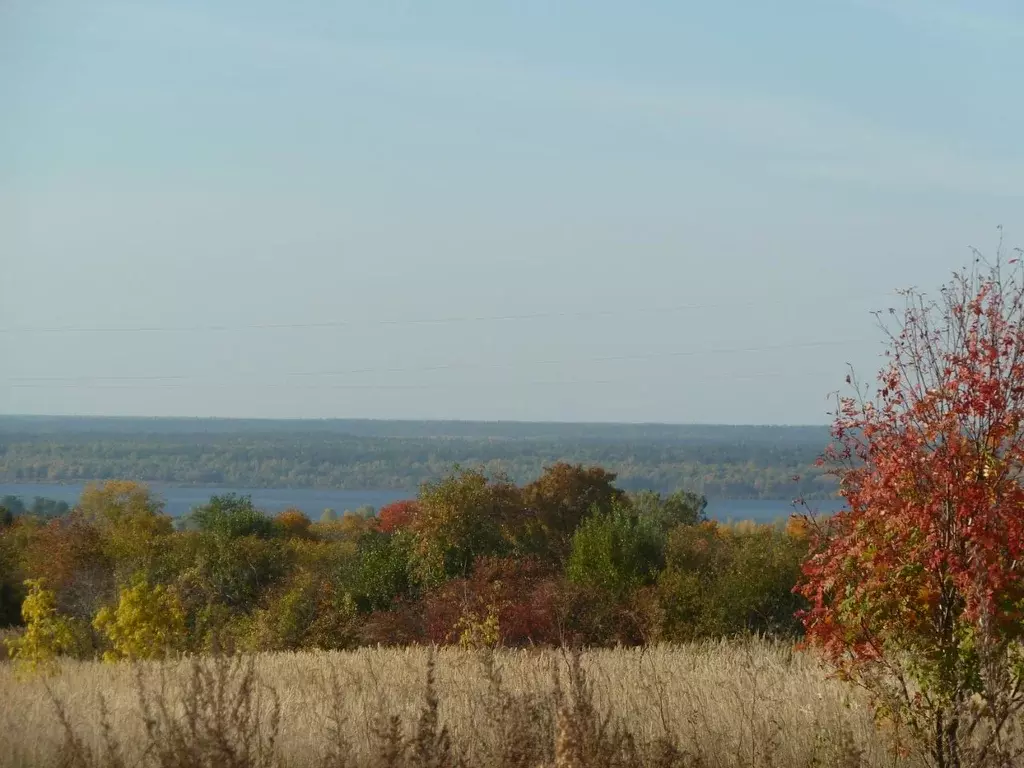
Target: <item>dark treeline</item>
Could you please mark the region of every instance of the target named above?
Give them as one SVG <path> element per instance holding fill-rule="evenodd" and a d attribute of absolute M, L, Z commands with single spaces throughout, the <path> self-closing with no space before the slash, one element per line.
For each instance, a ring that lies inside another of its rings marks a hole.
<path fill-rule="evenodd" d="M 70 505 L 66 502 L 38 496 L 34 497 L 30 503 L 20 497 L 12 495 L 0 496 L 0 514 L 13 516 L 30 515 L 39 518 L 47 518 L 60 517 L 66 515 L 70 512 Z"/>
<path fill-rule="evenodd" d="M 121 480 L 88 486 L 75 508 L 64 517 L 6 516 L 0 529 L 0 624 L 29 624 L 21 640 L 13 640 L 12 651 L 30 661 L 58 654 L 140 658 L 167 652 L 208 648 L 213 639 L 253 651 L 427 642 L 481 645 L 632 644 L 734 635 L 749 632 L 795 634 L 798 599 L 791 593 L 808 545 L 799 526 L 719 525 L 704 518 L 705 499 L 693 493 L 625 492 L 603 468 L 555 463 L 525 485 L 476 470 L 458 470 L 421 487 L 418 497 L 380 509 L 337 515 L 329 510 L 316 522 L 294 508 L 269 518 L 245 497 L 218 495 L 175 525 L 145 486 Z"/>
<path fill-rule="evenodd" d="M 480 466 L 523 483 L 539 474 L 543 467 L 559 461 L 598 464 L 616 473 L 620 486 L 628 490 L 685 488 L 712 498 L 791 499 L 795 497 L 818 498 L 832 494 L 833 484 L 813 465 L 829 437 L 824 427 L 482 423 L 471 422 L 299 421 L 0 417 L 0 482 L 78 481 L 123 478 L 139 481 L 262 488 L 287 487 L 355 489 L 408 489 L 450 471 L 453 465 Z"/>
<path fill-rule="evenodd" d="M 746 425 L 623 423 L 474 421 L 346 419 L 254 419 L 52 416 L 22 416 L 0 415 L 0 433 L 51 435 L 104 433 L 136 436 L 150 434 L 213 434 L 228 435 L 269 434 L 339 434 L 364 437 L 516 439 L 596 439 L 616 441 L 641 440 L 660 440 L 684 443 L 728 443 L 819 444 L 828 437 L 828 426 Z"/>

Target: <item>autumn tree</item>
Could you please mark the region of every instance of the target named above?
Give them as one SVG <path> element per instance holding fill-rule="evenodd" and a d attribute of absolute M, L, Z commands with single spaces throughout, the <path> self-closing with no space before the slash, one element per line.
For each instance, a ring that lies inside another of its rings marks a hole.
<path fill-rule="evenodd" d="M 511 547 L 512 532 L 519 523 L 522 512 L 521 490 L 504 478 L 490 479 L 480 470 L 457 469 L 445 479 L 422 486 L 417 503 L 417 513 L 412 522 L 412 529 L 416 537 L 414 552 L 414 569 L 422 583 L 433 584 L 455 576 L 469 576 L 475 557 L 505 554 Z"/>
<path fill-rule="evenodd" d="M 273 521 L 276 530 L 280 532 L 283 536 L 301 538 L 309 535 L 312 522 L 308 516 L 300 510 L 295 508 L 288 508 L 276 516 Z"/>
<path fill-rule="evenodd" d="M 613 485 L 616 475 L 598 467 L 587 467 L 559 462 L 546 468 L 539 478 L 525 486 L 522 491 L 523 501 L 529 513 L 521 534 L 522 548 L 542 556 L 563 559 L 568 555 L 573 534 L 586 517 L 592 513 L 610 510 L 614 504 L 625 499 L 625 493 Z"/>
<path fill-rule="evenodd" d="M 163 505 L 145 485 L 127 481 L 109 481 L 104 483 L 89 483 L 83 491 L 75 513 L 99 532 L 103 551 L 113 565 L 117 580 L 125 584 L 137 574 L 152 575 L 164 546 L 164 540 L 173 530 L 172 520 L 163 512 Z"/>
<path fill-rule="evenodd" d="M 114 589 L 113 564 L 101 531 L 76 511 L 67 518 L 49 520 L 45 525 L 35 521 L 25 521 L 14 527 L 9 535 L 16 540 L 20 570 L 28 579 L 42 579 L 55 594 L 58 608 L 61 612 L 82 619 L 91 618 L 98 607 L 110 597 Z"/>
<path fill-rule="evenodd" d="M 549 567 L 534 558 L 506 557 L 483 557 L 476 560 L 470 577 L 451 580 L 425 597 L 425 620 L 428 639 L 441 644 L 450 643 L 472 646 L 527 646 L 558 643 L 558 592 L 554 585 L 554 575 Z"/>
<path fill-rule="evenodd" d="M 932 764 L 941 768 L 1016 763 L 1004 733 L 1024 704 L 1024 579 L 1024 275 L 1015 260 L 988 266 L 979 257 L 972 269 L 958 272 L 934 299 L 914 290 L 905 292 L 905 308 L 879 317 L 888 343 L 887 360 L 874 391 L 847 377 L 853 394 L 839 398 L 832 443 L 822 462 L 838 480 L 848 508 L 817 529 L 798 591 L 811 602 L 802 617 L 809 642 L 823 650 L 842 675 L 870 689 L 879 714 L 913 735 Z"/>
<path fill-rule="evenodd" d="M 25 627 L 23 635 L 6 639 L 5 643 L 13 659 L 25 670 L 30 673 L 40 672 L 47 674 L 57 672 L 56 658 L 63 655 L 81 655 L 88 646 L 87 633 L 81 623 L 59 613 L 55 594 L 42 579 L 26 580 L 27 594 L 21 609 Z"/>
<path fill-rule="evenodd" d="M 163 511 L 163 504 L 154 497 L 146 485 L 128 481 L 113 480 L 102 483 L 90 483 L 83 489 L 77 508 L 86 519 L 100 527 L 117 527 L 131 521 L 138 520 L 148 524 Z"/>
<path fill-rule="evenodd" d="M 385 533 L 392 533 L 398 530 L 409 528 L 417 512 L 418 506 L 416 500 L 400 500 L 387 505 L 381 508 L 377 517 L 377 523 L 379 530 Z"/>
<path fill-rule="evenodd" d="M 150 659 L 161 658 L 183 650 L 187 639 L 184 608 L 178 596 L 174 590 L 163 585 L 151 585 L 141 578 L 132 585 L 122 588 L 116 606 L 106 606 L 99 611 L 93 621 L 93 627 L 106 638 L 110 646 L 103 655 L 106 661 Z"/>

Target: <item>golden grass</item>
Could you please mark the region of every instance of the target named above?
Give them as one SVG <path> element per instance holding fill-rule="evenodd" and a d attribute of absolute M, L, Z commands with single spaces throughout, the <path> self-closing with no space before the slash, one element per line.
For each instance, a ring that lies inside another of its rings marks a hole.
<path fill-rule="evenodd" d="M 592 688 L 595 715 L 626 734 L 645 764 L 700 766 L 881 766 L 894 764 L 868 712 L 845 685 L 828 679 L 813 657 L 773 642 L 757 641 L 585 652 L 580 663 Z M 368 649 L 343 653 L 264 654 L 255 659 L 259 681 L 274 690 L 262 703 L 268 713 L 273 698 L 279 703 L 281 719 L 277 747 L 289 766 L 321 765 L 332 752 L 343 752 L 352 764 L 371 765 L 381 754 L 381 730 L 401 726 L 409 735 L 423 719 L 429 650 L 422 648 Z M 493 658 L 493 672 L 482 653 L 447 648 L 436 651 L 437 718 L 456 749 L 463 752 L 469 765 L 513 764 L 511 754 L 529 745 L 550 764 L 556 759 L 556 740 L 562 765 L 571 764 L 572 718 L 570 703 L 581 693 L 572 686 L 571 659 L 557 651 L 499 651 Z M 66 662 L 59 677 L 19 681 L 11 664 L 0 664 L 0 763 L 5 766 L 51 766 L 65 737 L 46 686 L 63 706 L 68 720 L 86 748 L 100 749 L 103 742 L 99 700 L 104 699 L 115 738 L 121 743 L 130 766 L 146 742 L 139 710 L 138 679 L 152 692 L 158 688 L 162 670 L 172 690 L 180 687 L 189 675 L 189 662 L 180 660 L 163 666 Z"/>

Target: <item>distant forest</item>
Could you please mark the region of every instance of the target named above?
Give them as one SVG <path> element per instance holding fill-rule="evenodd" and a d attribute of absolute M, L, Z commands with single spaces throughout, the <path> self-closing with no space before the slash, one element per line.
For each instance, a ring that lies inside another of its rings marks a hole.
<path fill-rule="evenodd" d="M 507 474 L 514 482 L 527 482 L 556 461 L 601 465 L 618 474 L 617 485 L 625 489 L 692 490 L 710 498 L 759 499 L 823 498 L 832 494 L 835 485 L 813 465 L 830 438 L 826 426 L 628 425 L 611 424 L 339 420 L 254 420 L 23 417 L 0 417 L 0 482 L 43 482 L 118 479 L 167 483 L 262 488 L 410 489 L 446 474 L 455 464 Z"/>

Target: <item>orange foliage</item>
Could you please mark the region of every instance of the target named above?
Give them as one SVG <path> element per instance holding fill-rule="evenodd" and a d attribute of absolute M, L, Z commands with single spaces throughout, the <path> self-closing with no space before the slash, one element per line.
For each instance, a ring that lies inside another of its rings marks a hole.
<path fill-rule="evenodd" d="M 105 553 L 102 538 L 99 531 L 76 512 L 67 518 L 54 520 L 30 533 L 22 553 L 22 568 L 27 578 L 42 579 L 56 592 L 60 609 L 64 612 L 76 615 L 90 615 L 95 604 L 112 585 L 112 564 Z"/>
<path fill-rule="evenodd" d="M 386 533 L 393 533 L 399 530 L 408 528 L 419 511 L 418 503 L 414 500 L 400 500 L 387 505 L 381 508 L 377 517 L 377 526 L 380 531 Z"/>
<path fill-rule="evenodd" d="M 810 531 L 807 519 L 803 516 L 793 515 L 788 519 L 785 532 L 789 537 L 800 540 L 805 540 L 809 537 Z"/>
<path fill-rule="evenodd" d="M 311 523 L 310 518 L 303 512 L 296 508 L 288 508 L 276 516 L 274 520 L 274 526 L 286 536 L 301 538 L 309 535 Z"/>

